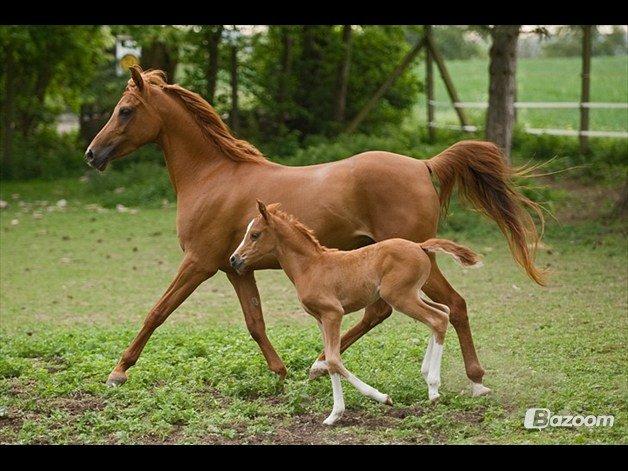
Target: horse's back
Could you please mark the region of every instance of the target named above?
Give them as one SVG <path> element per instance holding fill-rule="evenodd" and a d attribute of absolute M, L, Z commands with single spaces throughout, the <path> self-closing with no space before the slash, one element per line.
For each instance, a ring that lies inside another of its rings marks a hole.
<path fill-rule="evenodd" d="M 440 212 L 438 195 L 430 177 L 429 171 L 424 161 L 395 153 L 380 151 L 369 151 L 352 157 L 346 160 L 352 170 L 353 184 L 359 196 L 358 200 L 372 226 L 374 240 L 380 240 L 396 237 L 419 241 L 433 236 L 436 232 Z"/>

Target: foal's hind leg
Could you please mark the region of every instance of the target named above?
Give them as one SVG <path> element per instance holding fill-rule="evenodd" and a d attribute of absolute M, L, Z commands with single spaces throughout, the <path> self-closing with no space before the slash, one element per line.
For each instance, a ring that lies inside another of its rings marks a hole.
<path fill-rule="evenodd" d="M 423 360 L 421 368 L 421 373 L 427 382 L 430 366 L 430 360 L 432 355 L 434 340 L 433 335 L 429 340 Z M 431 306 L 435 308 L 445 312 L 449 315 L 449 308 L 445 305 L 433 302 L 421 296 L 422 301 Z"/>
<path fill-rule="evenodd" d="M 440 371 L 444 340 L 449 320 L 447 311 L 437 307 L 436 303 L 428 303 L 420 298 L 416 286 L 405 289 L 381 287 L 380 291 L 383 298 L 391 304 L 395 309 L 428 325 L 433 332 L 433 336 L 429 343 L 423 363 L 422 372 L 426 368 L 429 399 L 434 402 L 439 396 L 438 389 L 440 385 Z"/>
<path fill-rule="evenodd" d="M 466 374 L 472 383 L 472 392 L 474 396 L 479 396 L 484 395 L 490 392 L 489 388 L 485 387 L 482 383 L 483 376 L 485 372 L 481 366 L 475 349 L 467 314 L 467 309 L 465 300 L 454 290 L 441 273 L 435 261 L 434 254 L 429 254 L 432 261 L 432 266 L 430 275 L 426 283 L 423 287 L 423 291 L 434 301 L 447 305 L 450 310 L 450 320 L 457 334 L 459 341 L 465 365 Z"/>

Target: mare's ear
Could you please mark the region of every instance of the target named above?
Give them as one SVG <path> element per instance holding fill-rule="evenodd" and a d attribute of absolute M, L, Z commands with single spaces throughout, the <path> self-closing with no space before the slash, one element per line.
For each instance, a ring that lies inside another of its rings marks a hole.
<path fill-rule="evenodd" d="M 268 222 L 269 218 L 269 217 L 266 205 L 261 201 L 257 199 L 258 209 L 263 218 Z"/>
<path fill-rule="evenodd" d="M 138 89 L 138 90 L 142 91 L 144 87 L 144 83 L 142 75 L 141 76 L 142 71 L 141 67 L 137 65 L 134 65 L 129 68 L 131 75 L 132 78 Z"/>

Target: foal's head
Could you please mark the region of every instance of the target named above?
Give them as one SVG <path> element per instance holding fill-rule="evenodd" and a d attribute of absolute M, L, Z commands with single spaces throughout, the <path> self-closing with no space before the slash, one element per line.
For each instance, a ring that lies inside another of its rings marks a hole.
<path fill-rule="evenodd" d="M 101 171 L 105 169 L 110 161 L 127 155 L 145 144 L 156 140 L 161 130 L 162 121 L 155 107 L 150 101 L 156 94 L 161 93 L 161 88 L 155 85 L 166 84 L 164 72 L 154 71 L 142 72 L 139 67 L 135 66 L 130 69 L 131 77 L 123 94 L 116 106 L 109 120 L 89 145 L 85 155 L 85 159 L 89 165 Z"/>
<path fill-rule="evenodd" d="M 276 226 L 276 217 L 274 213 L 279 204 L 277 203 L 266 206 L 263 202 L 257 200 L 258 208 L 260 214 L 250 221 L 243 239 L 239 246 L 231 256 L 229 260 L 232 267 L 239 273 L 243 273 L 248 265 L 255 263 L 267 255 L 272 254 L 277 245 L 277 239 L 275 230 Z"/>

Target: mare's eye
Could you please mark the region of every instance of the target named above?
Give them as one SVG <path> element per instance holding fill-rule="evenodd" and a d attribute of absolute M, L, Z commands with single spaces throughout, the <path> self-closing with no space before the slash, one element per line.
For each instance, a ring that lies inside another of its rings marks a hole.
<path fill-rule="evenodd" d="M 254 240 L 258 239 L 260 235 L 260 233 L 258 232 L 253 232 L 255 233 L 251 233 L 251 239 Z"/>
<path fill-rule="evenodd" d="M 133 108 L 128 107 L 121 107 L 119 111 L 119 115 L 123 117 L 129 117 L 133 110 L 131 109 Z"/>

